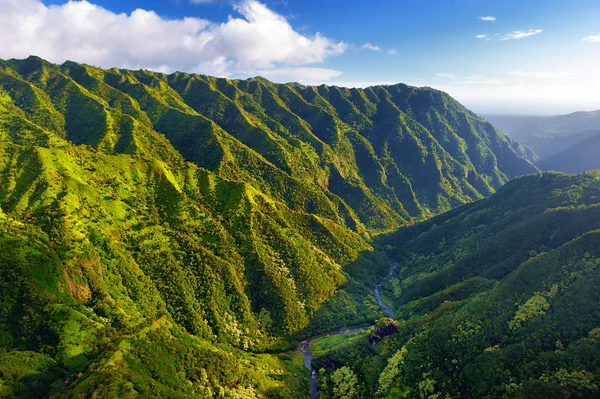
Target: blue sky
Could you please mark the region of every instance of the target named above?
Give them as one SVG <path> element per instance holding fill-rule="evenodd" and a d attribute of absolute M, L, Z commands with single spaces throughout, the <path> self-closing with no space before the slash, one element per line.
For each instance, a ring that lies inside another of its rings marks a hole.
<path fill-rule="evenodd" d="M 443 89 L 478 113 L 524 113 L 547 114 L 600 109 L 600 2 L 596 0 L 313 0 L 136 0 L 132 1 L 114 0 L 65 1 L 61 0 L 0 0 L 0 58 L 22 58 L 33 53 L 57 63 L 67 59 L 107 67 L 145 68 L 167 72 L 178 70 L 238 78 L 260 75 L 279 82 L 298 81 L 307 84 L 334 84 L 353 87 L 398 82 Z"/>

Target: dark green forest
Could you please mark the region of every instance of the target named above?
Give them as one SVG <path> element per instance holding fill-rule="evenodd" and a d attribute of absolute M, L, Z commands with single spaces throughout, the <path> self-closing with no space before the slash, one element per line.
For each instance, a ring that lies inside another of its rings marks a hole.
<path fill-rule="evenodd" d="M 309 397 L 308 373 L 296 348 L 302 339 L 338 328 L 370 324 L 384 315 L 372 292 L 397 260 L 400 266 L 382 288 L 385 299 L 396 311 L 397 332 L 370 346 L 367 335 L 342 341 L 315 355 L 322 395 L 337 397 L 524 397 L 598 394 L 598 300 L 595 241 L 598 224 L 598 175 L 538 175 L 531 152 L 440 91 L 398 84 L 361 89 L 272 83 L 260 77 L 242 81 L 179 73 L 168 75 L 146 71 L 106 70 L 70 62 L 58 66 L 34 57 L 0 62 L 0 266 L 0 397 L 106 398 L 288 398 Z"/>
<path fill-rule="evenodd" d="M 319 377 L 325 393 L 332 394 L 336 386 L 334 376 L 343 366 L 355 375 L 358 394 L 352 397 L 415 398 L 596 398 L 600 393 L 600 246 L 600 172 L 591 172 L 584 175 L 573 176 L 551 173 L 520 178 L 508 183 L 490 197 L 383 237 L 389 251 L 399 262 L 398 272 L 384 284 L 384 295 L 397 312 L 398 332 L 372 347 L 366 338 L 350 340 L 319 356 L 314 361 L 321 369 Z"/>

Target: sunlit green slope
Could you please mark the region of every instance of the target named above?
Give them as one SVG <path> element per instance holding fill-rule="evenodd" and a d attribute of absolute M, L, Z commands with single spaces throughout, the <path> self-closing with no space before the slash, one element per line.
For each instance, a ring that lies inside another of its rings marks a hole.
<path fill-rule="evenodd" d="M 242 384 L 239 374 L 220 377 L 220 367 L 242 367 L 234 348 L 262 350 L 277 336 L 293 334 L 303 328 L 319 305 L 346 279 L 340 269 L 370 247 L 356 234 L 342 226 L 316 216 L 297 213 L 243 183 L 228 183 L 182 160 L 163 161 L 137 156 L 99 154 L 85 147 L 62 149 L 26 148 L 2 142 L 2 200 L 3 218 L 0 261 L 5 275 L 2 291 L 1 348 L 35 351 L 49 356 L 57 362 L 62 378 L 72 378 L 74 372 L 86 371 L 98 379 L 96 367 L 109 367 L 107 356 L 135 337 L 139 350 L 167 351 L 175 341 L 183 348 L 178 361 L 197 345 L 205 350 L 216 351 L 213 345 L 225 344 L 226 364 L 207 367 L 211 381 L 194 381 L 193 389 Z M 177 390 L 188 387 L 186 380 L 200 372 L 193 363 L 163 370 L 164 376 L 145 375 L 154 361 L 128 358 L 114 365 L 117 370 L 107 375 L 118 380 L 125 367 L 150 390 L 151 380 L 172 384 Z M 198 352 L 196 362 L 212 361 L 213 354 Z M 186 381 L 171 381 L 171 373 L 182 372 Z M 257 381 L 249 378 L 243 383 L 256 387 Z M 95 390 L 99 382 L 90 383 Z M 152 339 L 146 333 L 158 334 Z"/>
<path fill-rule="evenodd" d="M 370 235 L 405 225 L 489 194 L 511 177 L 536 171 L 525 157 L 525 150 L 441 92 L 399 85 L 358 90 L 273 84 L 262 79 L 232 81 L 195 75 L 103 70 L 69 62 L 59 67 L 34 57 L 21 61 L 0 61 L 0 265 L 4 277 L 0 294 L 0 391 L 5 396 L 112 397 L 287 397 L 305 388 L 298 359 L 249 354 L 279 347 L 291 337 L 346 322 L 363 322 L 379 314 L 369 289 L 391 264 L 371 250 Z"/>
<path fill-rule="evenodd" d="M 5 61 L 0 64 L 0 82 L 2 103 L 2 124 L 16 143 L 56 146 L 59 137 L 77 144 L 87 144 L 104 153 L 130 153 L 149 148 L 148 142 L 157 132 L 163 135 L 186 160 L 213 171 L 223 178 L 245 182 L 294 209 L 316 214 L 343 223 L 359 232 L 391 229 L 414 219 L 438 213 L 489 194 L 510 178 L 534 172 L 535 168 L 527 161 L 524 148 L 463 107 L 445 93 L 426 88 L 421 89 L 402 85 L 374 87 L 363 90 L 323 86 L 307 87 L 294 84 L 278 85 L 259 78 L 239 81 L 178 73 L 167 75 L 144 71 L 104 70 L 68 62 L 59 67 L 33 57 L 22 61 Z"/>

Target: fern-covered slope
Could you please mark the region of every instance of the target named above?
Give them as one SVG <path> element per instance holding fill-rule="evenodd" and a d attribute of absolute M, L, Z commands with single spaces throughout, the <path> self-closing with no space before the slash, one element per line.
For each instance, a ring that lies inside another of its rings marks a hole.
<path fill-rule="evenodd" d="M 68 148 L 25 147 L 1 141 L 2 188 L 0 194 L 3 219 L 0 262 L 7 278 L 1 293 L 3 306 L 1 318 L 3 350 L 32 351 L 50 356 L 67 379 L 73 372 L 88 371 L 92 379 L 98 378 L 95 367 L 104 368 L 119 341 L 131 346 L 128 336 L 140 338 L 137 350 L 166 350 L 173 334 L 179 338 L 182 351 L 194 350 L 195 346 L 227 345 L 221 351 L 229 357 L 224 367 L 238 367 L 234 348 L 264 350 L 279 336 L 288 336 L 302 330 L 318 308 L 346 280 L 341 268 L 370 248 L 359 235 L 328 219 L 294 211 L 242 182 L 227 182 L 177 157 L 164 161 L 139 155 L 107 155 L 83 146 Z M 150 389 L 151 381 L 162 385 L 171 379 L 154 377 L 148 369 L 153 363 L 130 359 L 118 364 L 108 383 L 121 384 L 129 382 L 127 368 L 138 368 L 149 377 L 134 376 L 145 383 L 135 389 Z M 257 386 L 257 380 L 237 381 L 240 376 L 221 377 L 207 381 L 197 381 L 185 391 L 186 384 L 173 385 L 182 397 L 201 387 L 213 389 L 232 384 Z M 174 368 L 190 377 L 194 364 L 185 363 Z M 139 331 L 153 331 L 160 343 L 155 349 L 151 339 Z M 88 380 L 73 380 L 73 389 Z M 98 381 L 86 389 L 99 390 Z M 206 372 L 217 373 L 220 365 Z"/>

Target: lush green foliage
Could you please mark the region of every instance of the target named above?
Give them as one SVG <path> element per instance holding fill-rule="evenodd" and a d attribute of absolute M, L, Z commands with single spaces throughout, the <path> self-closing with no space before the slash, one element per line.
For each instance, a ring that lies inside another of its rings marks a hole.
<path fill-rule="evenodd" d="M 69 62 L 57 67 L 33 57 L 23 61 L 0 62 L 0 126 L 16 143 L 56 147 L 65 145 L 63 138 L 77 144 L 87 144 L 104 153 L 150 154 L 164 161 L 170 156 L 165 139 L 187 160 L 214 171 L 221 177 L 246 183 L 295 210 L 302 210 L 343 223 L 359 232 L 391 229 L 414 219 L 440 212 L 489 194 L 509 178 L 533 172 L 535 168 L 525 160 L 526 150 L 442 92 L 400 85 L 351 90 L 335 87 L 307 87 L 293 84 L 277 85 L 262 79 L 239 81 L 176 73 L 168 76 L 144 71 L 104 70 Z"/>
<path fill-rule="evenodd" d="M 356 375 L 350 368 L 343 366 L 332 373 L 333 393 L 333 397 L 336 399 L 357 399 L 361 397 L 360 389 L 358 385 L 358 380 Z"/>
<path fill-rule="evenodd" d="M 550 174 L 521 178 L 507 184 L 491 197 L 397 232 L 382 239 L 400 263 L 397 273 L 383 286 L 397 313 L 400 331 L 373 347 L 365 339 L 349 341 L 315 357 L 324 376 L 343 366 L 350 367 L 367 389 L 366 397 L 483 397 L 532 398 L 597 397 L 600 393 L 600 338 L 600 312 L 600 173 L 589 173 L 577 176 Z"/>
<path fill-rule="evenodd" d="M 110 397 L 290 397 L 308 390 L 307 376 L 298 357 L 255 354 L 289 347 L 296 337 L 346 325 L 370 322 L 382 316 L 371 290 L 390 268 L 390 260 L 372 249 L 370 238 L 490 194 L 510 178 L 535 171 L 524 149 L 442 92 L 399 85 L 356 90 L 322 86 L 278 85 L 262 79 L 239 81 L 184 74 L 167 75 L 143 71 L 105 70 L 70 62 L 57 66 L 31 56 L 28 60 L 0 61 L 0 265 L 4 278 L 0 285 L 0 391 L 4 396 Z"/>

